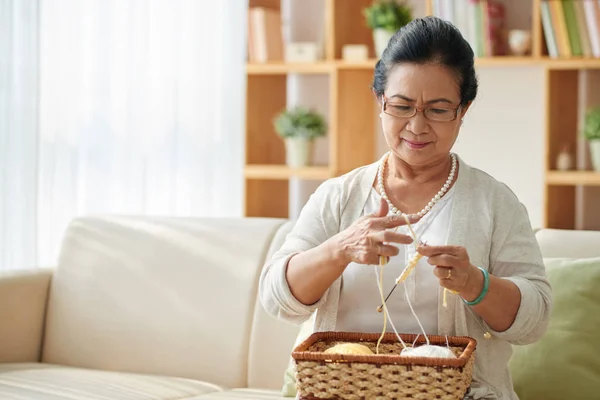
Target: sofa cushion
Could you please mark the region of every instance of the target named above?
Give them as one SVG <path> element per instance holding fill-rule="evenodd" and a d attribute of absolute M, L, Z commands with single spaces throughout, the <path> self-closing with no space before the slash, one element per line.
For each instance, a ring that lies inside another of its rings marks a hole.
<path fill-rule="evenodd" d="M 208 393 L 222 391 L 221 387 L 209 383 L 187 379 L 136 374 L 120 373 L 58 366 L 46 364 L 0 364 L 0 399 L 59 400 L 168 400 L 178 399 L 182 400 L 195 398 Z"/>
<path fill-rule="evenodd" d="M 281 389 L 281 381 L 283 372 L 288 364 L 290 350 L 299 331 L 300 327 L 275 318 L 267 314 L 258 298 L 256 301 L 254 318 L 251 332 L 248 365 L 248 387 L 271 389 Z M 272 241 L 266 258 L 270 258 L 274 252 L 278 250 L 293 226 L 293 222 L 287 222 L 279 228 Z"/>
<path fill-rule="evenodd" d="M 246 387 L 247 381 L 249 341 L 256 298 L 257 283 L 271 239 L 283 221 L 257 218 L 192 218 L 107 216 L 78 218 L 71 223 L 65 235 L 57 268 L 54 274 L 49 297 L 46 332 L 42 362 L 95 369 L 124 371 L 190 378 L 211 382 L 228 387 Z"/>
<path fill-rule="evenodd" d="M 276 390 L 239 389 L 235 389 L 233 390 L 219 392 L 215 392 L 197 397 L 189 400 L 237 400 L 241 399 L 252 400 L 290 400 L 282 397 L 280 392 Z"/>
<path fill-rule="evenodd" d="M 600 258 L 588 259 L 545 259 L 548 278 L 553 288 L 554 301 L 547 332 L 537 343 L 515 347 L 510 366 L 516 392 L 521 400 L 535 400 L 539 399 L 550 400 L 587 400 L 598 397 L 598 388 L 600 388 L 600 343 L 597 338 L 600 325 L 600 290 Z"/>
<path fill-rule="evenodd" d="M 35 268 L 37 269 L 25 269 L 0 271 L 0 362 L 39 362 L 44 328 L 44 316 L 46 309 L 46 302 L 52 274 L 52 269 Z"/>
<path fill-rule="evenodd" d="M 600 257 L 600 231 L 579 230 L 557 229 L 541 229 L 536 232 L 536 237 L 542 253 L 545 258 L 581 258 Z"/>

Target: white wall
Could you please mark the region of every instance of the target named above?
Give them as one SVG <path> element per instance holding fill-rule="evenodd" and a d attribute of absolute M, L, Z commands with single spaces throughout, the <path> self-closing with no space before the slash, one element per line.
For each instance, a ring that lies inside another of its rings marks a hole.
<path fill-rule="evenodd" d="M 501 68 L 479 67 L 480 91 L 477 99 L 467 116 L 454 150 L 468 163 L 487 172 L 510 187 L 527 207 L 533 227 L 541 226 L 543 221 L 544 131 L 544 104 L 545 98 L 543 70 L 539 67 L 513 67 Z M 325 0 L 287 0 L 284 4 L 284 9 L 293 10 L 294 18 L 290 20 L 290 40 L 317 40 L 321 21 L 316 22 L 310 19 L 322 12 Z M 316 104 L 326 111 L 327 77 L 293 77 L 294 89 L 289 92 L 289 101 L 293 103 Z M 295 217 L 319 182 L 305 181 L 291 181 L 290 216 Z M 424 14 L 423 1 L 413 0 L 417 16 Z M 380 135 L 374 160 L 386 150 Z M 325 143 L 321 143 L 317 150 L 319 161 L 326 157 Z M 522 21 L 515 21 L 516 26 L 522 25 Z"/>
<path fill-rule="evenodd" d="M 545 117 L 544 112 L 545 94 L 543 69 L 535 67 L 511 68 L 479 68 L 480 86 L 478 97 L 467 114 L 454 150 L 458 154 L 469 164 L 483 170 L 509 186 L 516 194 L 528 209 L 533 226 L 541 226 L 543 221 L 543 207 L 545 156 Z"/>

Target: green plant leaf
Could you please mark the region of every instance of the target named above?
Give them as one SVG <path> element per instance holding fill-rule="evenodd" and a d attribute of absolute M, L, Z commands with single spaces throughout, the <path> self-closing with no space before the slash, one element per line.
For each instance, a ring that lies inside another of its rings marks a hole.
<path fill-rule="evenodd" d="M 304 138 L 310 140 L 326 135 L 327 125 L 323 116 L 316 111 L 300 106 L 284 110 L 274 119 L 274 127 L 278 135 L 283 138 Z"/>
<path fill-rule="evenodd" d="M 600 105 L 590 109 L 586 112 L 584 128 L 584 137 L 588 140 L 600 140 Z"/>
<path fill-rule="evenodd" d="M 372 29 L 380 28 L 389 31 L 395 32 L 405 25 L 412 21 L 412 9 L 405 0 L 400 1 L 392 0 L 375 0 L 371 5 L 363 10 L 367 25 Z"/>

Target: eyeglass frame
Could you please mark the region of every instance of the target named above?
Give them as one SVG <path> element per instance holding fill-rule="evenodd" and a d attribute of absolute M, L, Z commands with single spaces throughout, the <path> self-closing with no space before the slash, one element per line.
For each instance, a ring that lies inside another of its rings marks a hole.
<path fill-rule="evenodd" d="M 381 111 L 387 115 L 396 118 L 404 118 L 409 119 L 414 117 L 419 111 L 423 112 L 423 116 L 429 121 L 436 122 L 450 122 L 455 121 L 458 117 L 459 112 L 462 108 L 462 104 L 455 108 L 428 107 L 421 107 L 409 105 L 406 105 L 414 108 L 414 113 L 410 116 L 401 117 L 387 113 L 386 110 L 386 105 L 390 103 L 385 94 L 382 94 L 382 107 Z M 449 120 L 433 120 L 427 117 L 424 111 L 432 108 L 437 108 L 449 110 L 454 111 L 454 117 Z"/>

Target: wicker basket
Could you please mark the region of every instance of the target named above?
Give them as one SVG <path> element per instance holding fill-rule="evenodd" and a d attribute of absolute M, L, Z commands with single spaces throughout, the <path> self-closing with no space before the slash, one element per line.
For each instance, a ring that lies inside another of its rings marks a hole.
<path fill-rule="evenodd" d="M 379 354 L 367 355 L 325 354 L 324 350 L 338 343 L 344 342 L 362 343 L 375 352 L 380 333 L 369 334 L 346 332 L 318 332 L 313 334 L 293 350 L 292 356 L 296 363 L 296 382 L 299 398 L 303 400 L 322 399 L 419 399 L 462 400 L 471 384 L 476 345 L 476 341 L 469 337 L 448 336 L 448 344 L 457 356 L 457 359 L 414 357 L 404 357 L 399 355 L 403 347 L 394 333 L 386 333 L 379 347 Z M 401 337 L 408 346 L 415 342 L 415 346 L 426 343 L 423 336 L 402 334 Z M 446 346 L 446 336 L 431 336 L 429 338 L 431 344 Z"/>

